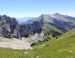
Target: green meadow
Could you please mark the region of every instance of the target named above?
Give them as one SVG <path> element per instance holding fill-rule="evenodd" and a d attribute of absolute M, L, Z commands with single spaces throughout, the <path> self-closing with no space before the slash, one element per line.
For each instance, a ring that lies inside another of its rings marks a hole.
<path fill-rule="evenodd" d="M 58 39 L 53 38 L 48 41 L 42 43 L 38 45 L 33 46 L 33 49 L 29 50 L 19 50 L 7 48 L 0 48 L 0 58 L 75 58 L 75 31 L 74 33 L 75 30 L 72 30 L 64 34 L 62 34 L 62 35 L 58 37 Z"/>

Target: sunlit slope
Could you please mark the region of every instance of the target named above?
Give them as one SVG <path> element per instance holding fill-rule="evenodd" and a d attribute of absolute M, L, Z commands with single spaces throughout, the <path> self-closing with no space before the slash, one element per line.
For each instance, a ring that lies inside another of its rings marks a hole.
<path fill-rule="evenodd" d="M 75 58 L 75 31 L 74 33 L 75 30 L 72 30 L 62 35 L 57 39 L 54 39 L 50 41 L 43 44 L 45 46 L 41 49 L 42 50 L 38 52 L 42 53 L 38 55 L 42 56 L 41 55 L 43 56 L 40 58 L 47 58 L 45 57 L 50 58 L 72 58 L 70 57 Z"/>
<path fill-rule="evenodd" d="M 59 39 L 53 39 L 41 44 L 41 45 L 36 46 L 32 47 L 35 49 L 31 50 L 16 50 L 8 49 L 0 48 L 0 58 L 75 58 L 75 30 L 72 30 L 64 34 L 59 37 L 57 38 Z"/>

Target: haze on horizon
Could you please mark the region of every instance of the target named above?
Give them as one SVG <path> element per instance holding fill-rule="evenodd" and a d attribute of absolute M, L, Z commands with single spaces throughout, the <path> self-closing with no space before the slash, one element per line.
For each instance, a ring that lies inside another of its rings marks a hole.
<path fill-rule="evenodd" d="M 75 6 L 74 8 L 75 4 L 75 0 L 0 0 L 0 15 L 4 15 L 5 14 L 12 17 L 37 17 L 41 15 L 42 14 L 49 14 L 58 13 L 66 15 L 75 16 Z"/>

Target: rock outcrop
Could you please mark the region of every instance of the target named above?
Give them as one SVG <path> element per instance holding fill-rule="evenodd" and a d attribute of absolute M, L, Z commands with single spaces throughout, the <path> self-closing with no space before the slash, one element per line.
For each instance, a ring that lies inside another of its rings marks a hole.
<path fill-rule="evenodd" d="M 12 32 L 13 33 L 16 28 L 16 27 L 18 24 L 18 23 L 15 18 L 12 18 L 8 16 L 4 15 L 2 16 L 0 16 L 0 34 L 4 37 L 12 38 L 11 37 Z"/>
<path fill-rule="evenodd" d="M 16 20 L 15 18 L 12 18 L 8 16 L 4 15 L 2 16 L 0 16 L 0 35 L 4 37 L 9 38 L 16 37 L 14 38 L 26 37 L 30 34 L 41 33 L 42 28 L 41 24 L 42 25 L 40 21 L 40 20 L 32 22 L 34 23 L 28 24 L 19 24 Z"/>

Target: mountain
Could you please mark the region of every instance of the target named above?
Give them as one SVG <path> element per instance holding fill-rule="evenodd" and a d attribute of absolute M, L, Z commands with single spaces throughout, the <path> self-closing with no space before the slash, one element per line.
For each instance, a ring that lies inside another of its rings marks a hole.
<path fill-rule="evenodd" d="M 28 37 L 29 34 L 31 34 L 34 35 L 35 33 L 41 33 L 41 30 L 42 30 L 42 26 L 41 26 L 41 23 L 40 23 L 41 21 L 38 21 L 33 19 L 33 20 L 30 20 L 30 18 L 28 19 L 28 21 L 25 20 L 25 22 L 24 22 L 24 18 L 23 21 L 20 22 L 23 22 L 23 23 L 20 24 L 16 19 L 16 18 L 13 18 L 5 15 L 2 15 L 0 16 L 0 35 L 7 38 L 12 38 L 15 37 L 15 38 Z M 25 23 L 25 22 L 27 22 Z M 37 26 L 37 27 L 36 27 Z"/>
<path fill-rule="evenodd" d="M 15 29 L 17 28 L 15 27 L 19 24 L 18 23 L 15 18 L 12 18 L 8 16 L 4 15 L 0 15 L 0 32 L 1 36 L 11 38 L 11 34 L 13 34 Z"/>
<path fill-rule="evenodd" d="M 23 18 L 19 18 L 15 19 L 17 18 L 12 18 L 8 16 L 5 15 L 1 16 L 0 17 L 0 34 L 5 37 L 10 37 L 8 38 L 13 37 L 19 38 L 22 37 L 28 37 L 30 34 L 33 35 L 36 33 L 40 33 L 39 34 L 42 32 L 45 34 L 46 38 L 51 35 L 53 36 L 57 36 L 63 33 L 64 32 L 68 31 L 74 28 L 75 28 L 75 18 L 70 16 L 60 14 L 56 13 L 54 14 L 43 14 L 38 17 L 34 18 L 34 17 Z"/>
<path fill-rule="evenodd" d="M 67 31 L 73 28 L 75 28 L 75 18 L 70 16 L 63 15 L 61 14 L 56 13 L 54 14 L 50 14 L 52 15 L 47 14 L 39 16 L 43 18 L 44 22 L 49 22 L 58 28 L 62 30 Z"/>
<path fill-rule="evenodd" d="M 42 20 L 44 22 L 48 22 L 53 25 L 57 27 L 59 29 L 64 30 L 62 31 L 67 31 L 73 28 L 75 28 L 75 17 L 67 16 L 69 15 L 64 15 L 57 13 L 53 14 L 42 14 L 41 16 L 34 18 L 29 18 L 31 17 L 27 18 L 17 19 L 20 24 L 31 24 L 35 21 L 39 21 Z"/>
<path fill-rule="evenodd" d="M 36 18 L 28 20 L 27 21 L 22 23 L 23 24 L 31 24 L 29 25 L 34 24 L 35 26 L 33 28 L 37 26 L 35 22 L 35 25 L 34 22 L 38 21 L 40 24 L 38 26 L 39 29 L 41 24 L 42 31 L 43 31 L 45 35 L 49 36 L 51 33 L 51 35 L 57 32 L 60 34 L 63 32 L 65 32 L 71 29 L 75 28 L 75 18 L 70 16 L 64 15 L 57 13 L 54 14 L 43 14 L 40 16 Z M 36 31 L 38 30 L 36 29 L 35 29 Z M 60 33 L 60 31 L 61 31 L 61 32 Z"/>

